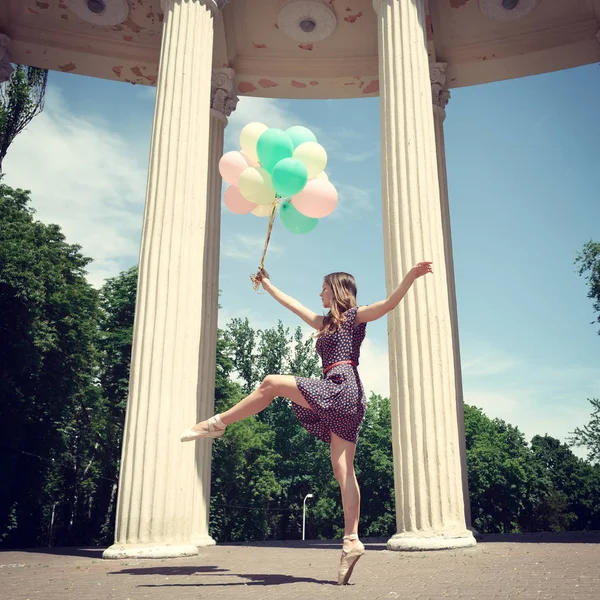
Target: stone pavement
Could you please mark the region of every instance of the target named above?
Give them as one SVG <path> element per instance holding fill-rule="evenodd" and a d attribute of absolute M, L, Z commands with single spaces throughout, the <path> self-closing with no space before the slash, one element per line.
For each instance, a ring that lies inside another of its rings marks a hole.
<path fill-rule="evenodd" d="M 101 560 L 102 549 L 41 549 L 0 552 L 0 599 L 5 600 L 110 600 L 150 600 L 221 599 L 225 600 L 266 599 L 360 598 L 364 600 L 393 599 L 520 599 L 600 600 L 600 533 L 540 534 L 512 536 L 484 536 L 475 548 L 453 551 L 402 553 L 386 551 L 383 539 L 366 543 L 367 553 L 358 563 L 349 586 L 334 586 L 340 550 L 339 542 L 292 542 L 220 545 L 200 550 L 198 557 L 166 560 Z"/>

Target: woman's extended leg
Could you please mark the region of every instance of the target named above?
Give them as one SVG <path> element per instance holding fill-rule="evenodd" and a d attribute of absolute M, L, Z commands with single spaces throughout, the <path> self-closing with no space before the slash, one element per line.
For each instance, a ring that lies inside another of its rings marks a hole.
<path fill-rule="evenodd" d="M 258 388 L 227 411 L 220 415 L 221 421 L 225 426 L 258 413 L 265 409 L 275 398 L 281 396 L 289 399 L 294 403 L 310 409 L 310 407 L 302 395 L 298 388 L 294 377 L 285 375 L 268 375 L 262 382 Z M 198 431 L 206 430 L 208 427 L 207 421 L 203 421 L 192 428 L 193 430 Z"/>

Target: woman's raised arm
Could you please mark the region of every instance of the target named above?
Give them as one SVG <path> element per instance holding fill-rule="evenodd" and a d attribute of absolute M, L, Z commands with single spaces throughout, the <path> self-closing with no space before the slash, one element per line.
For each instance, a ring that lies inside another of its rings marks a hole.
<path fill-rule="evenodd" d="M 271 283 L 268 273 L 263 269 L 258 272 L 257 277 L 265 291 L 266 291 L 283 306 L 288 309 L 299 317 L 310 326 L 317 330 L 322 328 L 323 324 L 323 316 L 318 315 L 304 306 L 297 300 L 281 291 Z"/>
<path fill-rule="evenodd" d="M 386 300 L 379 301 L 367 306 L 360 307 L 356 313 L 355 324 L 365 323 L 377 320 L 385 315 L 397 306 L 410 288 L 416 279 L 428 273 L 432 273 L 432 262 L 420 262 L 411 269 L 400 283 Z"/>

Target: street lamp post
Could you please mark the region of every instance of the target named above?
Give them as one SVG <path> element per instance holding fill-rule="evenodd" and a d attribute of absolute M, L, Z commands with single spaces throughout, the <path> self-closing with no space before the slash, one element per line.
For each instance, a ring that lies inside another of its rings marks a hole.
<path fill-rule="evenodd" d="M 302 540 L 305 540 L 305 525 L 306 505 L 306 500 L 309 498 L 313 498 L 313 494 L 308 493 L 305 497 L 303 503 L 303 511 L 302 532 Z"/>

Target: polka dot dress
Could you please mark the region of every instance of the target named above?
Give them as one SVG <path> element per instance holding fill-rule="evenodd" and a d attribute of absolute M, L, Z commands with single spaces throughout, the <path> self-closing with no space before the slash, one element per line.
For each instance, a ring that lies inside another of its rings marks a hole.
<path fill-rule="evenodd" d="M 356 443 L 365 412 L 366 400 L 356 366 L 350 364 L 336 365 L 325 373 L 322 379 L 295 377 L 296 385 L 312 410 L 292 403 L 294 411 L 300 423 L 311 433 L 327 443 L 331 442 L 331 432 L 348 441 Z M 316 349 L 322 360 L 323 368 L 340 361 L 351 360 L 358 366 L 361 345 L 366 333 L 366 322 L 353 327 L 358 307 L 353 307 L 345 312 L 345 320 L 341 328 L 332 334 L 326 334 L 317 340 Z"/>

